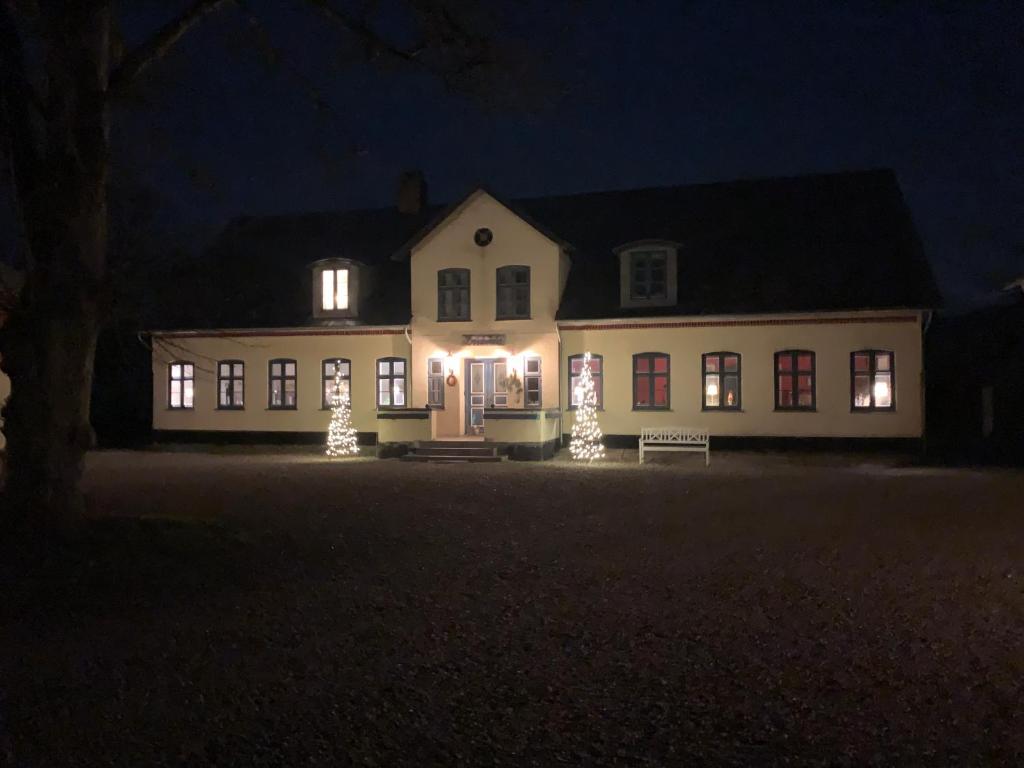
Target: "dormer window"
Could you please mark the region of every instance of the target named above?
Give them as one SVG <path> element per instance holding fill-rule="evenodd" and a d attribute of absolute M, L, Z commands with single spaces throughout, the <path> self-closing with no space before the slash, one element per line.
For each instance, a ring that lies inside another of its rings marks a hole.
<path fill-rule="evenodd" d="M 347 322 L 357 321 L 359 313 L 360 296 L 365 294 L 368 272 L 362 264 L 345 258 L 330 258 L 313 263 L 310 267 L 312 271 L 312 308 L 314 317 L 323 320 L 343 320 Z"/>
<path fill-rule="evenodd" d="M 635 300 L 664 299 L 667 295 L 667 271 L 668 251 L 664 249 L 631 252 L 629 256 L 630 274 L 630 299 Z"/>
<path fill-rule="evenodd" d="M 321 309 L 326 311 L 345 310 L 349 309 L 349 268 L 338 268 L 336 269 L 324 269 L 321 273 L 322 299 Z"/>
<path fill-rule="evenodd" d="M 620 259 L 620 305 L 624 308 L 636 308 L 658 306 L 674 306 L 677 302 L 677 263 L 678 243 L 656 240 L 643 240 L 621 246 L 614 251 Z"/>

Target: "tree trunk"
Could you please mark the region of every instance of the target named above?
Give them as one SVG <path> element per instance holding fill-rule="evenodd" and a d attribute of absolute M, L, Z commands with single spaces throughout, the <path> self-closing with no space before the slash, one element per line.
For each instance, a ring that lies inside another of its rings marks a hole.
<path fill-rule="evenodd" d="M 35 157 L 16 162 L 16 198 L 22 217 L 29 264 L 25 284 L 0 338 L 1 365 L 11 378 L 11 393 L 4 411 L 7 443 L 6 476 L 0 518 L 16 530 L 37 534 L 66 533 L 74 529 L 84 508 L 80 482 L 85 452 L 92 442 L 89 415 L 94 356 L 106 276 L 107 218 L 107 182 L 109 159 L 109 108 L 107 100 L 110 42 L 110 9 L 106 3 L 54 4 L 45 12 L 47 96 L 39 111 L 41 117 Z"/>

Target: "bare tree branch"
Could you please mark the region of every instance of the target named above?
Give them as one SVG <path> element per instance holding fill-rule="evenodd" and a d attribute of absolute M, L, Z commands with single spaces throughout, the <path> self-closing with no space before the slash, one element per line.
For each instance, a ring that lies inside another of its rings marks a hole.
<path fill-rule="evenodd" d="M 151 37 L 126 54 L 111 74 L 108 91 L 112 96 L 118 96 L 124 93 L 147 67 L 164 56 L 186 33 L 213 12 L 232 1 L 230 0 L 195 0 L 181 15 L 163 26 Z"/>
<path fill-rule="evenodd" d="M 354 35 L 365 45 L 371 59 L 383 54 L 411 63 L 424 64 L 418 58 L 425 48 L 425 44 L 419 44 L 408 49 L 401 48 L 388 41 L 374 29 L 366 20 L 341 11 L 326 0 L 306 0 L 309 4 L 317 8 L 329 19 Z"/>

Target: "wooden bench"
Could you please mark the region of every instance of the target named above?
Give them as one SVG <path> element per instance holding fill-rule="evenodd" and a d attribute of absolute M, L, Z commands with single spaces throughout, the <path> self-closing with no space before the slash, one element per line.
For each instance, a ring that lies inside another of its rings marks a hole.
<path fill-rule="evenodd" d="M 639 440 L 639 463 L 643 464 L 645 452 L 660 451 L 699 452 L 704 454 L 706 467 L 710 465 L 710 436 L 708 430 L 704 429 L 681 427 L 664 427 L 662 428 L 643 428 Z"/>

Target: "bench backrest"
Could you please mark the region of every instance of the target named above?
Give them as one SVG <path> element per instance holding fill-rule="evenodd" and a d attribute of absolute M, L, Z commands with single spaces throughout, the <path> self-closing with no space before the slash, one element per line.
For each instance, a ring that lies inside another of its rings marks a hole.
<path fill-rule="evenodd" d="M 703 444 L 709 442 L 709 431 L 705 429 L 685 427 L 663 427 L 659 428 L 642 428 L 641 439 L 645 442 L 661 442 Z"/>

